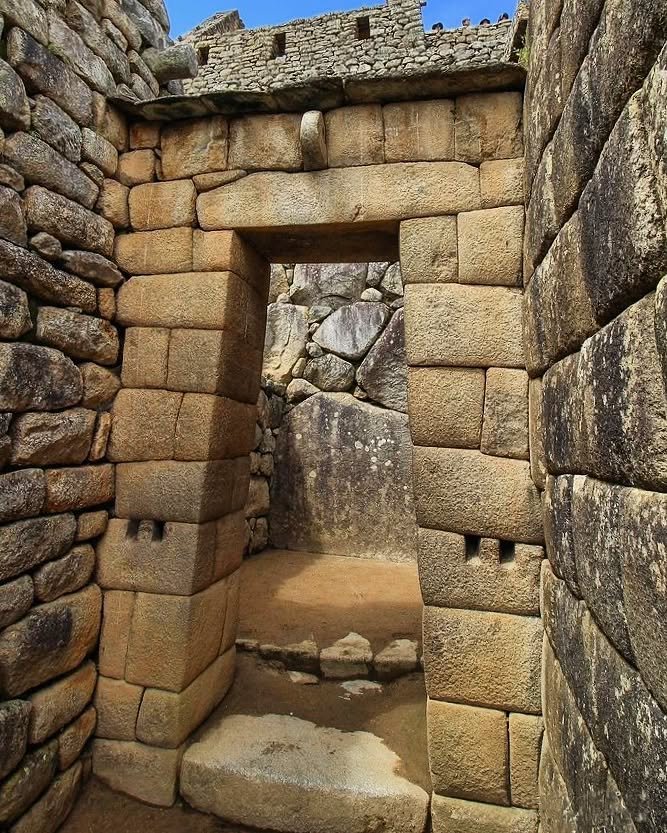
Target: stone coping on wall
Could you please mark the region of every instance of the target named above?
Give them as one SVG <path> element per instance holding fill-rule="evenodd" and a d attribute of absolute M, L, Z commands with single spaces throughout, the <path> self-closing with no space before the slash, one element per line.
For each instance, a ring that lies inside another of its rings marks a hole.
<path fill-rule="evenodd" d="M 118 96 L 111 100 L 136 119 L 169 121 L 217 114 L 230 115 L 257 113 L 299 112 L 311 109 L 327 110 L 350 104 L 378 103 L 451 97 L 469 93 L 522 90 L 525 82 L 525 70 L 517 63 L 499 62 L 499 63 L 452 71 L 420 72 L 375 78 L 334 79 L 328 78 L 310 79 L 305 83 L 273 89 L 270 93 L 245 90 L 224 91 L 193 96 L 166 96 L 141 103 Z"/>

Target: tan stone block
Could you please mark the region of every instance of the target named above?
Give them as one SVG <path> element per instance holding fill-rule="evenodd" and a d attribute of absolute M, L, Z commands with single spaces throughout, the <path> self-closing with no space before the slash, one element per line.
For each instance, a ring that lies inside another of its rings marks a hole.
<path fill-rule="evenodd" d="M 118 464 L 116 468 L 117 491 L 116 512 L 120 518 L 137 518 L 190 523 L 201 523 L 218 518 L 241 507 L 245 501 L 249 478 L 249 462 L 247 458 L 202 462 L 156 461 Z"/>
<path fill-rule="evenodd" d="M 456 158 L 475 164 L 491 159 L 507 159 L 523 157 L 522 120 L 522 94 L 518 92 L 504 92 L 466 95 L 456 98 L 455 136 Z"/>
<path fill-rule="evenodd" d="M 542 420 L 542 379 L 529 379 L 529 440 L 531 476 L 536 486 L 541 490 L 545 489 L 547 473 Z"/>
<path fill-rule="evenodd" d="M 230 271 L 242 278 L 259 293 L 263 302 L 266 297 L 270 275 L 270 267 L 267 261 L 235 232 L 226 230 L 209 232 L 194 230 L 193 270 L 197 272 L 223 272 Z"/>
<path fill-rule="evenodd" d="M 156 275 L 167 273 L 191 272 L 192 268 L 193 228 L 174 228 L 163 230 L 131 233 L 117 236 L 115 242 L 115 258 L 118 266 L 126 272 L 133 275 Z"/>
<path fill-rule="evenodd" d="M 238 631 L 240 603 L 240 592 L 241 572 L 238 568 L 228 579 L 228 589 L 227 606 L 220 650 L 221 655 L 228 651 L 234 646 Z"/>
<path fill-rule="evenodd" d="M 458 213 L 477 209 L 481 204 L 478 168 L 455 162 L 422 162 L 340 168 L 292 174 L 277 172 L 252 174 L 221 188 L 198 195 L 197 208 L 200 225 L 206 230 L 233 228 L 238 230 L 294 227 L 314 225 L 346 225 L 362 222 L 383 222 Z"/>
<path fill-rule="evenodd" d="M 207 394 L 188 393 L 184 395 L 177 422 L 174 452 L 174 458 L 178 460 L 202 460 L 228 458 L 249 454 L 255 446 L 256 407 L 246 403 L 240 403 L 230 399 Z"/>
<path fill-rule="evenodd" d="M 105 179 L 102 184 L 96 206 L 96 210 L 117 229 L 125 229 L 130 225 L 129 205 L 129 198 L 130 188 L 115 180 Z"/>
<path fill-rule="evenodd" d="M 142 697 L 144 690 L 141 686 L 132 685 L 123 680 L 99 676 L 94 700 L 98 718 L 96 734 L 99 737 L 120 740 L 134 740 L 136 724 Z"/>
<path fill-rule="evenodd" d="M 486 388 L 484 406 L 484 420 L 481 441 L 481 451 L 485 454 L 529 460 L 528 442 L 528 375 L 524 370 L 501 368 L 489 368 L 486 374 Z"/>
<path fill-rule="evenodd" d="M 121 519 L 112 519 L 104 539 L 98 544 L 98 565 L 97 580 L 103 588 L 178 595 L 191 595 L 203 589 L 219 578 L 217 567 L 218 555 L 216 544 L 216 521 L 200 525 L 167 522 L 161 529 L 152 521 L 129 521 Z M 123 599 L 122 630 L 126 633 L 127 607 L 131 614 L 131 604 Z M 242 553 L 244 548 L 237 545 L 235 554 Z"/>
<path fill-rule="evenodd" d="M 97 673 L 93 662 L 87 661 L 72 673 L 59 679 L 55 682 L 38 690 L 27 698 L 30 704 L 29 743 L 33 745 L 41 743 L 78 716 L 92 699 L 97 679 Z"/>
<path fill-rule="evenodd" d="M 231 120 L 229 127 L 229 150 L 228 167 L 232 169 L 255 170 L 272 170 L 299 171 L 303 165 L 300 141 L 301 114 L 290 114 L 242 116 Z"/>
<path fill-rule="evenodd" d="M 434 795 L 432 801 L 432 819 L 433 833 L 538 833 L 538 817 L 536 812 L 510 807 L 503 807 Z"/>
<path fill-rule="evenodd" d="M 179 596 L 138 593 L 134 608 L 126 666 L 126 680 L 138 684 L 181 693 L 218 656 L 224 624 L 227 595 L 227 580 L 223 579 L 193 596 Z"/>
<path fill-rule="evenodd" d="M 502 287 L 468 286 L 453 284 L 408 285 L 405 290 L 405 333 L 408 364 L 412 366 L 423 366 L 524 367 L 522 340 L 522 296 L 519 290 Z"/>
<path fill-rule="evenodd" d="M 203 173 L 225 170 L 227 165 L 228 128 L 226 119 L 220 115 L 187 121 L 181 121 L 165 126 L 162 131 L 162 172 L 164 179 L 180 179 Z"/>
<path fill-rule="evenodd" d="M 167 377 L 170 331 L 164 328 L 143 328 L 131 327 L 126 329 L 125 334 L 122 371 L 123 387 L 144 388 L 165 388 L 167 383 Z"/>
<path fill-rule="evenodd" d="M 238 571 L 243 559 L 243 555 L 247 542 L 247 526 L 243 510 L 226 515 L 216 521 L 216 543 L 215 580 L 234 573 L 230 578 L 229 599 L 233 598 L 236 581 L 238 577 L 234 571 Z"/>
<path fill-rule="evenodd" d="M 524 164 L 523 158 L 516 159 L 491 160 L 483 162 L 480 166 L 480 183 L 482 203 L 482 208 L 493 208 L 512 205 L 524 205 L 524 190 L 523 186 Z"/>
<path fill-rule="evenodd" d="M 63 730 L 58 738 L 58 747 L 59 767 L 61 771 L 70 767 L 79 757 L 85 745 L 92 735 L 95 729 L 97 716 L 95 708 L 91 706 L 72 723 Z"/>
<path fill-rule="evenodd" d="M 97 777 L 114 790 L 125 793 L 147 803 L 159 806 L 171 806 L 176 798 L 176 785 L 183 749 L 171 750 L 161 749 L 134 742 L 96 739 L 93 748 L 93 772 Z"/>
<path fill-rule="evenodd" d="M 478 448 L 480 443 L 484 402 L 485 376 L 484 370 L 475 368 L 408 368 L 408 393 L 409 423 L 413 442 L 417 445 L 449 447 Z"/>
<path fill-rule="evenodd" d="M 47 512 L 58 512 L 81 509 L 109 502 L 114 498 L 114 477 L 113 466 L 108 464 L 93 465 L 47 470 L 46 474 L 47 496 L 45 508 Z"/>
<path fill-rule="evenodd" d="M 175 181 L 144 184 L 131 189 L 129 196 L 129 208 L 131 224 L 135 230 L 153 230 L 192 225 L 195 221 L 195 212 L 196 190 L 191 180 L 177 180 Z"/>
<path fill-rule="evenodd" d="M 261 349 L 253 348 L 240 338 L 222 331 L 206 330 L 178 330 L 171 332 L 167 388 L 174 390 L 215 393 L 231 398 L 255 404 L 259 390 L 263 355 Z"/>
<path fill-rule="evenodd" d="M 98 665 L 100 673 L 108 677 L 119 679 L 124 679 L 127 649 L 135 598 L 135 593 L 116 590 L 107 590 L 104 594 L 103 613 L 100 639 Z"/>
<path fill-rule="evenodd" d="M 89 461 L 97 461 L 101 460 L 105 457 L 111 428 L 111 414 L 107 412 L 103 412 L 98 415 L 89 457 Z"/>
<path fill-rule="evenodd" d="M 521 807 L 537 810 L 539 806 L 538 781 L 539 761 L 544 727 L 542 717 L 519 714 L 509 714 L 510 770 L 511 798 L 513 804 Z"/>
<path fill-rule="evenodd" d="M 119 156 L 118 165 L 116 172 L 117 179 L 125 186 L 132 187 L 140 184 L 154 181 L 156 169 L 156 157 L 154 151 L 150 149 L 143 149 L 130 151 Z"/>
<path fill-rule="evenodd" d="M 108 458 L 115 462 L 173 459 L 177 418 L 183 395 L 179 393 L 161 390 L 146 390 L 129 388 L 120 390 L 113 404 L 113 423 L 108 450 Z"/>
<path fill-rule="evenodd" d="M 382 108 L 378 103 L 337 108 L 326 112 L 324 117 L 325 121 L 326 141 L 329 167 L 334 168 L 353 166 L 382 164 L 384 160 L 384 142 Z"/>
<path fill-rule="evenodd" d="M 97 288 L 97 306 L 100 317 L 108 321 L 113 321 L 116 313 L 116 298 L 114 288 Z"/>
<path fill-rule="evenodd" d="M 540 570 L 544 553 L 542 547 L 500 541 L 495 539 L 471 537 L 437 530 L 418 529 L 419 576 L 424 603 L 433 606 L 483 610 L 524 615 L 538 615 Z"/>
<path fill-rule="evenodd" d="M 404 283 L 429 283 L 458 282 L 457 222 L 455 217 L 435 217 L 402 221 L 400 225 L 400 257 L 401 271 Z"/>
<path fill-rule="evenodd" d="M 77 527 L 75 539 L 78 542 L 87 541 L 97 537 L 103 534 L 107 527 L 109 513 L 105 510 L 96 510 L 98 511 L 80 513 L 77 518 Z"/>
<path fill-rule="evenodd" d="M 418 523 L 426 527 L 486 537 L 541 544 L 543 540 L 541 505 L 540 496 L 531 479 L 528 462 L 484 455 L 476 450 L 414 447 L 413 466 L 416 510 Z"/>
<path fill-rule="evenodd" d="M 130 149 L 151 149 L 160 146 L 160 136 L 161 124 L 157 122 L 140 121 L 130 125 L 129 136 Z"/>
<path fill-rule="evenodd" d="M 429 699 L 427 703 L 427 725 L 429 758 L 433 789 L 449 796 L 497 804 L 509 804 L 507 760 L 508 756 L 507 720 L 505 712 L 437 701 Z"/>
<path fill-rule="evenodd" d="M 160 747 L 175 748 L 185 741 L 223 699 L 233 682 L 235 666 L 235 649 L 233 648 L 220 656 L 187 687 L 180 693 L 171 692 L 150 688 L 145 691 L 137 723 L 137 738 L 145 743 Z"/>
<path fill-rule="evenodd" d="M 198 192 L 205 192 L 237 180 L 248 174 L 243 170 L 233 170 L 212 172 L 193 176 L 193 181 Z"/>
<path fill-rule="evenodd" d="M 463 213 L 458 216 L 458 245 L 459 279 L 461 283 L 490 285 L 517 286 L 522 285 L 522 255 L 524 212 L 523 206 L 511 206 Z"/>
<path fill-rule="evenodd" d="M 454 126 L 454 102 L 449 100 L 441 100 L 404 102 L 385 105 L 383 109 L 385 142 L 385 158 L 387 162 L 449 160 L 455 159 Z"/>
<path fill-rule="evenodd" d="M 132 326 L 224 330 L 231 334 L 237 334 L 258 347 L 263 346 L 266 314 L 264 303 L 242 278 L 232 272 L 209 272 L 195 273 L 190 272 L 176 275 L 155 275 L 132 278 L 119 289 L 117 318 L 120 323 Z"/>
<path fill-rule="evenodd" d="M 540 668 L 543 628 L 540 618 L 490 612 L 428 607 L 424 608 L 424 657 L 427 691 L 431 698 L 535 714 L 541 712 L 540 679 Z"/>

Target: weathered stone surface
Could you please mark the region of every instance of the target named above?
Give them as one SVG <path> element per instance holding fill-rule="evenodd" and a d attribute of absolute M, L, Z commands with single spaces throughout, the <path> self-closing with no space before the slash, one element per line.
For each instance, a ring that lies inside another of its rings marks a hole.
<path fill-rule="evenodd" d="M 4 278 L 43 301 L 74 306 L 86 312 L 94 312 L 96 308 L 96 296 L 94 287 L 78 278 L 56 269 L 38 256 L 24 248 L 0 239 L 0 269 Z"/>
<path fill-rule="evenodd" d="M 97 675 L 94 663 L 89 661 L 82 665 L 74 672 L 39 690 L 30 696 L 29 701 L 31 708 L 29 730 L 29 739 L 31 744 L 39 744 L 76 718 L 91 700 L 97 679 Z"/>
<path fill-rule="evenodd" d="M 317 387 L 304 379 L 296 378 L 287 385 L 286 396 L 288 404 L 294 404 L 302 402 L 309 397 L 321 392 Z"/>
<path fill-rule="evenodd" d="M 100 674 L 117 679 L 124 679 L 128 639 L 130 630 L 135 599 L 135 592 L 108 590 L 104 593 L 104 603 L 98 661 Z"/>
<path fill-rule="evenodd" d="M 485 372 L 480 368 L 410 368 L 408 372 L 408 398 L 410 405 L 410 427 L 413 441 L 416 445 L 429 446 L 478 448 L 481 438 L 485 383 Z"/>
<path fill-rule="evenodd" d="M 119 344 L 118 333 L 113 325 L 101 319 L 54 307 L 40 307 L 37 318 L 36 337 L 39 341 L 53 347 L 57 347 L 75 358 L 94 360 L 104 365 L 114 365 L 118 356 Z"/>
<path fill-rule="evenodd" d="M 121 184 L 130 188 L 142 184 L 151 182 L 155 179 L 156 169 L 156 157 L 154 151 L 146 149 L 144 150 L 137 150 L 123 153 L 119 158 L 116 175 Z"/>
<path fill-rule="evenodd" d="M 58 557 L 68 550 L 72 544 L 76 523 L 73 515 L 61 515 L 20 521 L 0 527 L 0 579 L 4 580 L 20 574 L 44 562 Z"/>
<path fill-rule="evenodd" d="M 464 95 L 456 99 L 455 136 L 455 146 L 456 158 L 474 164 L 490 159 L 509 159 L 523 156 L 522 125 L 522 94 L 515 92 Z"/>
<path fill-rule="evenodd" d="M 36 831 L 47 833 L 53 833 L 60 827 L 71 811 L 79 791 L 82 780 L 82 764 L 78 762 L 57 777 L 49 789 L 13 827 L 14 833 L 32 833 Z"/>
<path fill-rule="evenodd" d="M 540 618 L 479 611 L 459 610 L 426 606 L 424 610 L 424 654 L 427 691 L 430 697 L 512 711 L 539 714 L 541 710 L 540 685 L 540 663 L 543 630 Z"/>
<path fill-rule="evenodd" d="M 391 314 L 383 303 L 358 302 L 340 308 L 326 319 L 313 336 L 313 340 L 324 349 L 350 360 L 361 359 L 377 339 Z"/>
<path fill-rule="evenodd" d="M 272 172 L 252 174 L 221 188 L 199 195 L 197 205 L 199 222 L 203 229 L 229 228 L 244 229 L 354 223 L 362 218 L 364 222 L 398 220 L 473 210 L 480 207 L 479 171 L 469 165 L 453 162 L 401 163 L 391 165 L 373 165 L 294 174 Z"/>
<path fill-rule="evenodd" d="M 32 328 L 32 324 L 27 295 L 19 288 L 0 280 L 0 337 L 10 339 L 16 339 Z"/>
<path fill-rule="evenodd" d="M 129 684 L 123 680 L 113 679 L 99 676 L 95 694 L 95 706 L 98 716 L 97 737 L 119 740 L 135 740 L 135 728 L 144 689 L 140 686 Z"/>
<path fill-rule="evenodd" d="M 535 812 L 516 808 L 503 807 L 434 795 L 432 802 L 432 815 L 433 833 L 538 833 L 538 818 Z"/>
<path fill-rule="evenodd" d="M 156 183 L 148 183 L 131 189 L 129 199 L 130 220 L 134 230 L 148 230 L 193 225 L 195 218 L 195 210 L 196 190 L 191 180 L 179 180 L 170 182 Z"/>
<path fill-rule="evenodd" d="M 323 648 L 320 653 L 320 667 L 323 674 L 326 678 L 339 679 L 364 678 L 368 676 L 373 656 L 370 642 L 362 636 L 356 633 L 350 633 L 345 637 L 338 640 L 331 646 Z"/>
<path fill-rule="evenodd" d="M 61 771 L 71 766 L 79 757 L 85 745 L 90 738 L 95 728 L 97 715 L 95 708 L 91 707 L 59 734 L 58 742 L 58 751 L 59 767 Z"/>
<path fill-rule="evenodd" d="M 386 162 L 450 160 L 455 158 L 454 141 L 454 102 L 449 100 L 403 102 L 385 105 L 382 110 L 384 126 L 384 149 Z"/>
<path fill-rule="evenodd" d="M 52 9 L 49 15 L 49 50 L 52 54 L 56 55 L 93 89 L 106 96 L 114 96 L 116 91 L 116 84 L 112 74 L 104 62 L 88 48 L 79 35 L 63 20 L 58 12 Z"/>
<path fill-rule="evenodd" d="M 427 365 L 524 367 L 521 329 L 521 294 L 518 290 L 501 287 L 465 286 L 454 284 L 435 285 L 408 285 L 405 292 L 405 334 L 408 365 Z"/>
<path fill-rule="evenodd" d="M 43 683 L 76 667 L 95 646 L 99 630 L 101 607 L 101 593 L 94 584 L 80 592 L 34 608 L 24 619 L 4 630 L 0 636 L 0 688 L 4 696 L 15 696 Z"/>
<path fill-rule="evenodd" d="M 113 465 L 95 465 L 82 467 L 53 469 L 47 472 L 47 491 L 46 510 L 52 512 L 65 511 L 75 509 L 81 509 L 111 501 L 114 496 L 114 488 Z"/>
<path fill-rule="evenodd" d="M 522 544 L 509 544 L 492 539 L 468 540 L 462 535 L 430 529 L 418 529 L 420 581 L 425 604 L 432 606 L 485 610 L 534 616 L 539 614 L 539 578 L 543 551 L 541 547 Z"/>
<path fill-rule="evenodd" d="M 529 460 L 528 437 L 528 377 L 526 371 L 501 368 L 489 368 L 486 375 L 484 418 L 481 440 L 481 451 L 486 454 Z"/>
<path fill-rule="evenodd" d="M 304 306 L 297 306 L 289 304 L 275 303 L 269 305 L 267 311 L 266 334 L 264 344 L 264 351 L 262 371 L 266 377 L 278 382 L 287 383 L 291 378 L 291 372 L 297 360 L 305 354 L 305 347 L 308 334 L 308 308 Z"/>
<path fill-rule="evenodd" d="M 256 170 L 264 171 L 271 170 L 298 171 L 302 166 L 300 136 L 301 114 L 288 114 L 266 115 L 245 115 L 231 120 L 229 127 L 229 154 L 228 165 L 219 166 L 251 171 Z M 205 171 L 195 171 L 200 174 Z"/>
<path fill-rule="evenodd" d="M 50 783 L 57 770 L 57 756 L 58 748 L 57 741 L 53 741 L 42 748 L 29 752 L 21 762 L 21 766 L 0 785 L 0 823 L 6 824 L 20 816 L 38 797 Z"/>
<path fill-rule="evenodd" d="M 195 175 L 227 169 L 227 136 L 228 128 L 226 118 L 215 116 L 205 119 L 200 119 L 166 126 L 162 132 L 162 171 L 165 179 L 180 179 Z"/>
<path fill-rule="evenodd" d="M 414 447 L 414 470 L 415 498 L 418 522 L 426 527 L 446 529 L 464 534 L 501 538 L 528 543 L 539 543 L 543 540 L 540 497 L 530 477 L 529 463 L 522 461 L 489 456 L 473 450 Z"/>
<path fill-rule="evenodd" d="M 111 179 L 105 179 L 100 187 L 100 192 L 96 206 L 97 211 L 118 230 L 125 229 L 130 225 L 129 210 L 129 188 L 121 183 Z"/>
<path fill-rule="evenodd" d="M 82 406 L 90 408 L 106 407 L 111 403 L 121 384 L 120 380 L 117 375 L 108 369 L 94 363 L 85 363 L 80 366 L 83 383 L 83 397 L 81 401 Z"/>
<path fill-rule="evenodd" d="M 375 672 L 380 679 L 390 680 L 411 672 L 419 668 L 418 645 L 417 641 L 406 639 L 393 640 L 375 655 L 373 662 Z"/>
<path fill-rule="evenodd" d="M 42 509 L 45 491 L 44 472 L 40 469 L 33 468 L 16 471 L 0 475 L 0 521 L 9 521 L 38 515 Z"/>
<path fill-rule="evenodd" d="M 568 833 L 575 830 L 575 812 L 573 807 L 564 782 L 554 762 L 549 747 L 548 739 L 544 737 L 542 747 L 542 753 L 540 758 L 539 781 L 540 806 L 539 808 L 541 829 L 542 833 Z"/>
<path fill-rule="evenodd" d="M 66 21 L 69 26 L 80 35 L 82 39 L 103 61 L 105 65 L 109 68 L 116 79 L 128 83 L 130 78 L 130 69 L 127 57 L 113 43 L 105 34 L 97 22 L 101 15 L 99 8 L 94 5 L 89 9 L 73 0 L 66 6 Z M 138 8 L 143 11 L 143 7 L 139 4 Z"/>
<path fill-rule="evenodd" d="M 480 165 L 480 184 L 483 208 L 493 208 L 511 205 L 522 205 L 524 201 L 523 174 L 524 168 L 523 159 L 487 160 Z"/>
<path fill-rule="evenodd" d="M 279 547 L 362 557 L 381 557 L 410 562 L 415 556 L 415 535 L 410 468 L 410 447 L 406 416 L 360 402 L 348 394 L 318 394 L 292 410 L 283 422 L 278 436 L 275 461 L 276 467 L 272 484 L 271 526 L 274 544 Z"/>
<path fill-rule="evenodd" d="M 37 95 L 35 99 L 35 106 L 32 112 L 31 130 L 43 141 L 48 143 L 58 152 L 71 162 L 78 163 L 81 159 L 82 136 L 81 131 L 75 121 L 47 96 Z"/>
<path fill-rule="evenodd" d="M 333 354 L 326 354 L 309 361 L 302 377 L 322 391 L 345 391 L 352 385 L 355 375 L 354 365 Z"/>
<path fill-rule="evenodd" d="M 170 81 L 196 77 L 198 70 L 196 51 L 192 45 L 185 43 L 178 43 L 162 50 L 150 48 L 143 51 L 142 56 L 150 68 L 155 77 L 161 84 Z"/>
<path fill-rule="evenodd" d="M 10 166 L 4 164 L 0 164 L 0 184 L 9 188 L 17 192 L 23 191 L 25 187 L 25 183 L 23 177 Z M 1 140 L 4 137 L 0 137 Z"/>
<path fill-rule="evenodd" d="M 428 746 L 431 776 L 434 790 L 449 796 L 497 804 L 509 804 L 508 785 L 508 764 L 509 752 L 506 714 L 500 711 L 442 702 L 429 699 L 427 707 Z"/>
<path fill-rule="evenodd" d="M 113 226 L 106 220 L 65 197 L 35 185 L 25 191 L 24 204 L 29 228 L 48 232 L 65 243 L 77 247 L 87 249 L 108 256 L 112 255 L 114 234 Z"/>
<path fill-rule="evenodd" d="M 518 714 L 510 714 L 508 722 L 509 728 L 509 753 L 510 781 L 512 804 L 529 809 L 538 809 L 539 804 L 538 785 L 538 773 L 543 731 L 543 722 L 541 717 Z"/>
<path fill-rule="evenodd" d="M 105 532 L 110 514 L 105 510 L 81 513 L 77 518 L 77 529 L 75 539 L 78 542 L 90 540 L 99 536 Z"/>
<path fill-rule="evenodd" d="M 305 171 L 325 169 L 327 165 L 326 131 L 324 118 L 321 111 L 310 110 L 302 115 L 299 136 L 303 161 L 303 167 Z"/>
<path fill-rule="evenodd" d="M 335 108 L 325 113 L 325 126 L 327 145 L 328 167 L 333 168 L 341 168 L 353 166 L 380 164 L 384 162 L 383 131 L 383 115 L 381 106 L 377 104 L 370 104 Z"/>
<path fill-rule="evenodd" d="M 113 176 L 116 170 L 118 162 L 118 152 L 112 143 L 96 132 L 85 127 L 82 130 L 82 158 L 87 161 L 95 165 L 108 177 Z"/>
<path fill-rule="evenodd" d="M 0 60 L 0 125 L 5 128 L 22 130 L 30 127 L 30 109 L 24 85 L 18 74 L 4 60 Z"/>
<path fill-rule="evenodd" d="M 3 778 L 14 769 L 23 757 L 27 749 L 28 731 L 28 723 L 30 712 L 30 705 L 24 700 L 10 700 L 0 704 L 0 778 Z"/>
<path fill-rule="evenodd" d="M 31 576 L 22 576 L 16 580 L 0 584 L 0 628 L 3 628 L 21 618 L 30 609 L 33 599 L 33 582 Z"/>
<path fill-rule="evenodd" d="M 81 407 L 56 413 L 29 413 L 17 415 L 11 424 L 12 449 L 10 459 L 13 465 L 46 465 L 79 464 L 85 461 L 90 450 L 96 414 L 92 411 Z"/>
<path fill-rule="evenodd" d="M 269 487 L 267 480 L 263 477 L 251 477 L 249 487 L 248 496 L 245 509 L 246 517 L 252 518 L 268 514 L 270 502 Z"/>
<path fill-rule="evenodd" d="M 37 252 L 40 256 L 50 261 L 58 261 L 62 255 L 62 244 L 54 237 L 44 232 L 39 232 L 32 237 L 29 242 L 30 248 Z"/>
<path fill-rule="evenodd" d="M 219 720 L 208 729 L 199 742 L 189 747 L 184 756 L 180 785 L 184 798 L 195 808 L 259 828 L 273 826 L 285 831 L 295 824 L 294 807 L 300 807 L 298 829 L 302 831 L 344 829 L 350 833 L 361 833 L 368 828 L 368 817 L 372 818 L 389 833 L 417 833 L 424 828 L 429 798 L 422 789 L 396 774 L 400 760 L 380 739 L 369 733 L 347 732 L 324 727 L 287 715 L 244 716 L 236 715 Z M 320 784 L 329 786 L 325 791 L 318 788 Z"/>
<path fill-rule="evenodd" d="M 62 253 L 61 260 L 65 268 L 69 271 L 84 278 L 101 287 L 115 287 L 123 280 L 123 276 L 113 262 L 98 253 L 73 250 Z"/>
<path fill-rule="evenodd" d="M 145 388 L 166 388 L 168 363 L 169 330 L 165 328 L 142 328 L 128 327 L 125 332 L 122 376 L 124 387 Z"/>
<path fill-rule="evenodd" d="M 96 739 L 94 743 L 93 766 L 94 774 L 113 789 L 123 792 L 151 804 L 161 806 L 171 806 L 176 798 L 176 782 L 182 754 L 182 750 L 161 749 L 134 742 L 130 742 Z"/>
<path fill-rule="evenodd" d="M 399 310 L 392 318 L 385 330 L 370 350 L 357 371 L 357 380 L 372 400 L 378 402 L 388 408 L 407 413 L 407 366 L 405 354 L 404 325 L 403 311 Z"/>
<path fill-rule="evenodd" d="M 134 275 L 154 275 L 191 272 L 192 262 L 193 230 L 188 227 L 120 235 L 116 238 L 115 259 L 122 270 Z"/>
<path fill-rule="evenodd" d="M 27 229 L 21 201 L 18 194 L 12 189 L 0 185 L 0 237 L 22 246 L 27 245 Z M 5 140 L 6 147 L 9 140 Z"/>
<path fill-rule="evenodd" d="M 336 309 L 352 301 L 359 300 L 366 284 L 367 264 L 297 264 L 294 269 L 293 279 L 289 290 L 291 302 L 309 307 L 320 306 Z"/>
<path fill-rule="evenodd" d="M 130 461 L 172 459 L 174 455 L 176 423 L 183 395 L 179 393 L 157 390 L 145 390 L 127 389 L 119 392 L 114 402 L 113 416 L 114 420 L 109 446 L 109 459 L 115 462 Z"/>
<path fill-rule="evenodd" d="M 71 116 L 80 125 L 89 125 L 92 120 L 92 93 L 86 84 L 59 59 L 20 28 L 16 27 L 9 32 L 7 40 L 7 54 L 9 63 L 14 67 L 33 90 L 42 93 L 51 99 Z"/>
<path fill-rule="evenodd" d="M 522 251 L 524 216 L 523 206 L 511 206 L 463 213 L 457 217 L 458 237 L 458 258 L 459 266 L 458 275 L 460 283 L 469 284 L 520 286 L 522 281 Z"/>
<path fill-rule="evenodd" d="M 90 580 L 95 564 L 95 552 L 92 546 L 85 544 L 73 548 L 68 554 L 63 557 L 45 564 L 35 572 L 34 577 L 35 596 L 40 601 L 45 602 L 52 601 L 67 593 L 72 593 L 84 586 Z"/>

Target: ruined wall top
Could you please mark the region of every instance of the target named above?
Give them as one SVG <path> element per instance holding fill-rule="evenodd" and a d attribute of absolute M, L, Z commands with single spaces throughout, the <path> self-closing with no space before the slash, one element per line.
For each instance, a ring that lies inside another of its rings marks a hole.
<path fill-rule="evenodd" d="M 449 30 L 438 28 L 424 32 L 420 0 L 387 0 L 383 6 L 367 7 L 344 13 L 334 13 L 277 26 L 246 30 L 236 12 L 218 13 L 183 37 L 197 49 L 200 68 L 197 77 L 186 82 L 185 93 L 198 94 L 240 89 L 265 92 L 318 79 L 372 79 L 428 72 L 451 72 L 499 64 L 511 60 L 516 44 L 517 21 L 506 20 Z"/>

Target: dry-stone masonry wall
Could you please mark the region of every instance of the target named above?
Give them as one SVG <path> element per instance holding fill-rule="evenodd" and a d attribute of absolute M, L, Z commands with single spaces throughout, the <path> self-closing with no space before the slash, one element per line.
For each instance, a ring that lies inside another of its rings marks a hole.
<path fill-rule="evenodd" d="M 367 79 L 404 76 L 416 72 L 462 70 L 500 63 L 509 58 L 514 42 L 515 29 L 509 20 L 490 25 L 424 32 L 420 0 L 389 0 L 384 5 L 296 21 L 280 26 L 246 30 L 234 14 L 214 16 L 209 25 L 203 23 L 183 39 L 197 48 L 201 68 L 196 78 L 185 83 L 185 90 L 191 94 L 241 89 L 267 91 L 320 79 Z"/>
<path fill-rule="evenodd" d="M 525 105 L 527 224 L 526 229 L 524 331 L 530 386 L 533 479 L 544 491 L 547 560 L 542 575 L 542 607 L 545 625 L 543 695 L 546 728 L 540 768 L 541 820 L 543 833 L 605 830 L 656 833 L 667 826 L 667 696 L 665 576 L 667 571 L 667 466 L 666 375 L 667 172 L 665 165 L 667 122 L 667 5 L 649 0 L 544 1 L 531 3 L 529 76 Z"/>
<path fill-rule="evenodd" d="M 0 5 L 0 455 L 0 828 L 19 833 L 49 833 L 57 828 L 71 808 L 91 760 L 85 749 L 98 720 L 93 700 L 97 677 L 94 655 L 101 621 L 102 595 L 95 579 L 95 547 L 105 530 L 114 495 L 114 472 L 107 455 L 112 403 L 121 383 L 118 373 L 122 336 L 115 323 L 117 289 L 124 277 L 113 261 L 115 229 L 126 223 L 128 186 L 133 180 L 139 133 L 129 133 L 124 117 L 106 101 L 109 97 L 152 98 L 167 88 L 159 50 L 167 44 L 168 18 L 162 0 L 93 0 L 50 2 L 31 0 L 1 0 Z M 179 46 L 180 60 L 189 53 Z"/>

